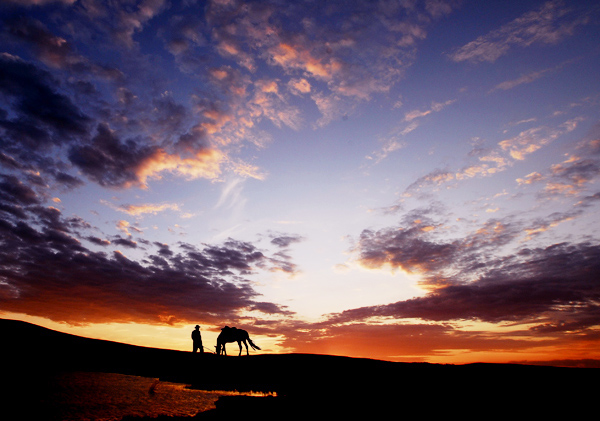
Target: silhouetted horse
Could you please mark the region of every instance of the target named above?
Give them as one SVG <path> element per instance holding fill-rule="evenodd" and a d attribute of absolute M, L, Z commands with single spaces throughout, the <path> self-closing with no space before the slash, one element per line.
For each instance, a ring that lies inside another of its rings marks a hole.
<path fill-rule="evenodd" d="M 239 356 L 241 356 L 242 351 L 242 347 L 241 343 L 243 342 L 246 348 L 247 354 L 249 356 L 248 347 L 248 342 L 254 350 L 261 350 L 258 346 L 253 343 L 248 334 L 245 330 L 234 328 L 236 327 L 231 328 L 226 325 L 221 331 L 217 339 L 217 345 L 216 347 L 217 355 L 221 355 L 221 351 L 223 355 L 227 355 L 226 353 L 225 344 L 232 342 L 237 342 L 239 347 Z"/>

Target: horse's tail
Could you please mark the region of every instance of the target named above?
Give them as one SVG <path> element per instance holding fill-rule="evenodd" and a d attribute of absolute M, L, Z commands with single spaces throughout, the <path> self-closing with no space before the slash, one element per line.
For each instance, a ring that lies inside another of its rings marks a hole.
<path fill-rule="evenodd" d="M 252 340 L 248 337 L 248 341 L 251 346 L 254 350 L 261 350 L 260 346 L 259 348 L 256 344 L 254 344 Z"/>

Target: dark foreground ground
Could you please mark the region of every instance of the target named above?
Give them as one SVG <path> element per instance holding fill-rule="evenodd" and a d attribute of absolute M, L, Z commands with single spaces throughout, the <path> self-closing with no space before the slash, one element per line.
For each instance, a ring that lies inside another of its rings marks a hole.
<path fill-rule="evenodd" d="M 445 365 L 421 363 L 398 363 L 375 360 L 308 354 L 283 354 L 222 357 L 211 354 L 200 355 L 189 352 L 156 349 L 85 338 L 61 333 L 23 322 L 0 319 L 2 370 L 2 389 L 0 393 L 0 404 L 19 398 L 19 388 L 29 388 L 54 371 L 99 371 L 153 377 L 166 381 L 185 383 L 200 389 L 275 392 L 277 397 L 226 396 L 219 399 L 216 409 L 198 414 L 193 420 L 228 419 L 243 416 L 260 420 L 340 417 L 355 419 L 384 415 L 423 417 L 461 416 L 470 419 L 509 417 L 516 418 L 550 416 L 586 417 L 591 408 L 596 414 L 599 369 L 497 364 Z M 33 401 L 27 413 L 16 419 L 44 419 L 44 414 L 37 414 Z"/>

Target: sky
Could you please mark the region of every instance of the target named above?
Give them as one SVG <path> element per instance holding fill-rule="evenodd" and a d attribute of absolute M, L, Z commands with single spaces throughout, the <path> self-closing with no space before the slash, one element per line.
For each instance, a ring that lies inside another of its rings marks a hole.
<path fill-rule="evenodd" d="M 594 1 L 381 0 L 377 1 L 191 0 L 7 0 L 0 7 L 0 318 L 24 320 L 68 333 L 146 346 L 192 351 L 190 332 L 199 323 L 207 350 L 212 350 L 221 326 L 245 328 L 263 353 L 311 353 L 430 363 L 527 362 L 600 359 L 600 71 L 600 5 Z"/>

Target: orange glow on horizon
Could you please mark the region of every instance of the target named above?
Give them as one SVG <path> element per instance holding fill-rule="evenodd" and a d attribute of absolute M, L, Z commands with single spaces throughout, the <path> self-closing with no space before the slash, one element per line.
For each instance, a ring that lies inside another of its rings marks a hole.
<path fill-rule="evenodd" d="M 370 335 L 369 328 L 364 328 L 361 334 L 331 337 L 305 341 L 294 341 L 293 347 L 284 347 L 285 336 L 271 337 L 259 335 L 250 335 L 254 342 L 261 346 L 261 351 L 252 351 L 251 354 L 277 354 L 300 353 L 343 356 L 354 358 L 364 358 L 400 362 L 425 362 L 435 364 L 454 364 L 458 365 L 474 363 L 541 363 L 545 362 L 549 365 L 566 365 L 561 361 L 568 360 L 580 361 L 587 360 L 600 360 L 600 352 L 593 341 L 572 344 L 537 346 L 532 342 L 529 348 L 500 350 L 445 348 L 448 344 L 448 338 L 442 337 L 435 339 L 417 335 L 390 337 L 384 341 L 378 334 Z M 194 324 L 174 326 L 161 326 L 127 323 L 103 323 L 75 326 L 50 321 L 43 318 L 13 313 L 3 313 L 1 318 L 20 320 L 61 332 L 79 336 L 130 344 L 145 347 L 183 351 L 191 351 L 192 347 L 190 336 Z M 213 352 L 220 329 L 215 326 L 202 325 L 201 330 L 205 352 Z M 228 344 L 228 352 L 232 355 L 237 355 L 237 343 Z"/>

